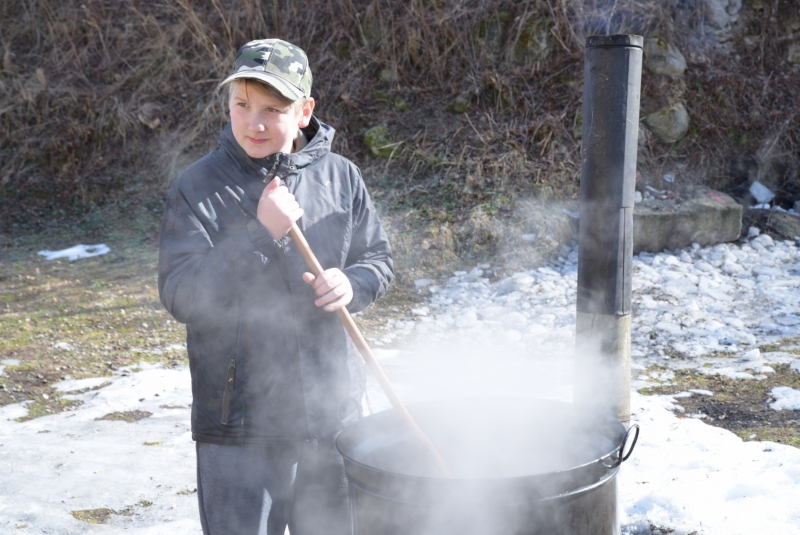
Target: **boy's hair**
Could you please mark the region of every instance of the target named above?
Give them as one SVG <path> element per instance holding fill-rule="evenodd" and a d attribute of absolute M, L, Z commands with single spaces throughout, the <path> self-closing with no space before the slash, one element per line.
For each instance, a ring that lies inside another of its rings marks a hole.
<path fill-rule="evenodd" d="M 227 99 L 229 103 L 237 87 L 241 85 L 245 85 L 245 90 L 252 88 L 262 92 L 276 99 L 282 106 L 294 106 L 296 111 L 300 111 L 307 100 L 304 96 L 296 100 L 292 100 L 283 95 L 278 89 L 271 85 L 256 79 L 250 78 L 241 78 L 230 81 L 227 85 Z"/>

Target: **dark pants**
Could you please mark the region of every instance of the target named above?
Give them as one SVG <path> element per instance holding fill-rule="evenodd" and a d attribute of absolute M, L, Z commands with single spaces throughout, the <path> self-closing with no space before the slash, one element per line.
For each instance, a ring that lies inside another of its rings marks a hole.
<path fill-rule="evenodd" d="M 292 535 L 352 535 L 352 525 L 347 484 L 342 460 L 331 439 L 323 442 L 312 441 L 292 446 L 225 446 L 196 442 L 197 459 L 198 498 L 202 528 L 205 535 L 284 535 L 287 524 Z"/>

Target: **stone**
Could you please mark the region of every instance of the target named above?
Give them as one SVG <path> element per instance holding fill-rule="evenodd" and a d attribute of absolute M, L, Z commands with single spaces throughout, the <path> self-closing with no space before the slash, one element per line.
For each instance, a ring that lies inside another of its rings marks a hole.
<path fill-rule="evenodd" d="M 689 126 L 689 115 L 683 103 L 678 103 L 647 115 L 644 119 L 644 123 L 656 138 L 668 143 L 673 143 L 678 141 L 688 132 Z"/>
<path fill-rule="evenodd" d="M 379 80 L 389 83 L 397 83 L 397 78 L 396 71 L 391 67 L 385 67 L 380 70 L 378 76 Z"/>
<path fill-rule="evenodd" d="M 644 46 L 644 64 L 646 68 L 655 74 L 664 75 L 674 79 L 682 78 L 687 66 L 685 58 L 677 48 L 660 36 L 654 36 L 646 38 Z"/>
<path fill-rule="evenodd" d="M 510 13 L 501 11 L 480 22 L 477 33 L 477 42 L 481 59 L 491 62 L 499 59 L 502 57 L 507 37 L 508 29 L 510 22 Z"/>
<path fill-rule="evenodd" d="M 707 37 L 710 44 L 714 44 L 718 50 L 727 53 L 731 53 L 734 30 L 734 26 L 739 18 L 739 14 L 742 8 L 742 0 L 704 0 L 701 5 L 703 20 L 703 30 Z"/>
<path fill-rule="evenodd" d="M 377 158 L 389 158 L 397 152 L 399 144 L 391 141 L 388 137 L 388 127 L 384 124 L 370 128 L 366 131 L 363 138 L 365 144 L 372 155 Z"/>
<path fill-rule="evenodd" d="M 696 243 L 702 246 L 738 240 L 741 234 L 743 207 L 726 194 L 703 187 L 696 187 L 687 190 L 683 195 L 683 203 L 672 200 L 650 200 L 635 204 L 633 219 L 633 244 L 634 254 L 644 251 L 651 252 L 679 249 Z"/>
<path fill-rule="evenodd" d="M 748 226 L 758 227 L 762 233 L 766 233 L 779 239 L 783 239 L 790 240 L 800 236 L 800 216 L 795 215 L 788 212 L 777 210 L 750 209 L 745 211 L 744 218 Z"/>
<path fill-rule="evenodd" d="M 137 117 L 141 123 L 153 130 L 158 130 L 162 123 L 161 117 L 163 109 L 161 105 L 149 102 L 140 106 L 137 113 Z"/>
<path fill-rule="evenodd" d="M 415 288 L 419 290 L 420 289 L 427 287 L 433 284 L 435 284 L 436 280 L 432 279 L 418 279 L 414 281 Z"/>
<path fill-rule="evenodd" d="M 423 50 L 422 45 L 422 33 L 420 28 L 407 28 L 406 34 L 407 40 L 407 51 L 410 59 L 414 65 L 418 65 L 420 61 Z"/>
<path fill-rule="evenodd" d="M 376 3 L 371 3 L 363 13 L 363 17 L 360 23 L 362 34 L 366 44 L 369 49 L 374 52 L 380 50 L 384 43 L 385 32 L 381 14 Z"/>
<path fill-rule="evenodd" d="M 546 60 L 550 53 L 552 46 L 550 29 L 552 24 L 546 17 L 541 19 L 533 20 L 526 22 L 520 29 L 512 50 L 513 60 L 517 63 L 524 65 L 531 65 Z"/>
<path fill-rule="evenodd" d="M 459 94 L 455 99 L 453 103 L 453 111 L 456 113 L 465 113 L 469 111 L 471 106 L 471 102 L 470 98 L 468 94 Z"/>
<path fill-rule="evenodd" d="M 743 37 L 742 41 L 745 46 L 746 50 L 750 53 L 754 52 L 759 46 L 761 42 L 761 35 L 748 35 Z"/>
<path fill-rule="evenodd" d="M 728 30 L 732 24 L 738 20 L 738 16 L 742 6 L 742 0 L 705 0 L 705 24 L 713 29 L 722 30 Z"/>
<path fill-rule="evenodd" d="M 769 203 L 775 197 L 775 193 L 758 181 L 754 181 L 750 186 L 749 191 L 753 198 L 757 204 Z"/>
<path fill-rule="evenodd" d="M 800 43 L 794 43 L 789 46 L 788 49 L 787 61 L 790 63 L 800 65 Z"/>

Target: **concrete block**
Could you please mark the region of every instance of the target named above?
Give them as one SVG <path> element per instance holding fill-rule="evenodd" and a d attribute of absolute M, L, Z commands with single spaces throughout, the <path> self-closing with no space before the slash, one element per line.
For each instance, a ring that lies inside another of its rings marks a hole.
<path fill-rule="evenodd" d="M 775 234 L 786 239 L 796 238 L 800 237 L 800 217 L 784 212 L 774 212 L 769 221 L 768 228 L 775 231 Z"/>
<path fill-rule="evenodd" d="M 634 254 L 644 251 L 653 252 L 683 248 L 692 244 L 709 245 L 737 240 L 741 235 L 743 207 L 726 194 L 703 187 L 695 187 L 681 195 L 681 201 L 671 200 L 660 201 L 656 200 L 645 201 L 635 205 L 633 219 L 633 244 Z"/>
<path fill-rule="evenodd" d="M 789 240 L 800 236 L 800 216 L 778 210 L 752 209 L 747 209 L 743 216 L 743 225 L 758 228 L 761 232 L 765 232 L 776 239 L 785 239 Z"/>

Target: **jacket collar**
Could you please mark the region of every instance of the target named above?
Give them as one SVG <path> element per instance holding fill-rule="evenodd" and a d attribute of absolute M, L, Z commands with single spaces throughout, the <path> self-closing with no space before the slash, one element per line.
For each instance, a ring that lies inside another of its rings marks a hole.
<path fill-rule="evenodd" d="M 334 128 L 321 122 L 317 118 L 312 116 L 309 126 L 302 129 L 309 143 L 300 151 L 289 154 L 280 153 L 260 159 L 252 159 L 237 142 L 232 132 L 231 123 L 226 124 L 221 133 L 218 141 L 220 146 L 237 162 L 242 169 L 261 177 L 265 177 L 276 172 L 283 176 L 287 169 L 294 172 L 310 165 L 330 152 L 331 145 L 335 132 Z"/>

